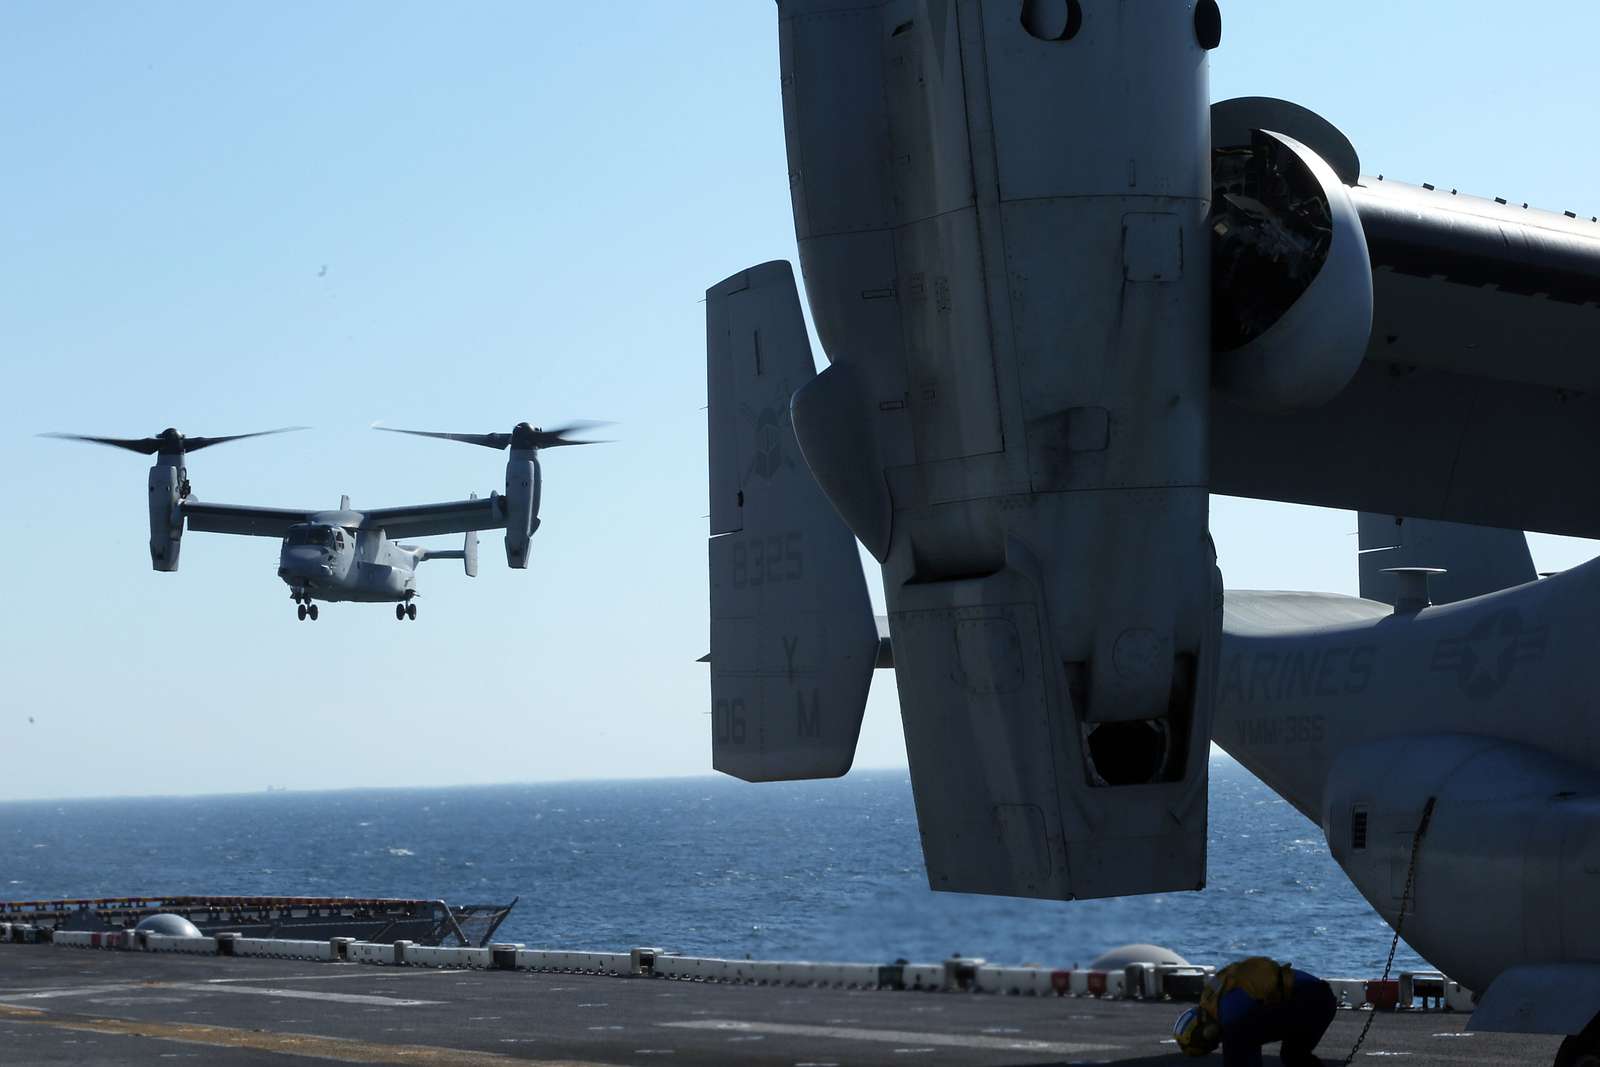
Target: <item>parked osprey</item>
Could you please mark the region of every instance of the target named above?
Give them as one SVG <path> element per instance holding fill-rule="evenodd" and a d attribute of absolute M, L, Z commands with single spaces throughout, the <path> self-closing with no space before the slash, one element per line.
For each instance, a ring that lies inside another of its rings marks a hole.
<path fill-rule="evenodd" d="M 1473 1028 L 1575 1034 L 1560 1065 L 1598 1044 L 1589 1026 L 1600 1005 L 1600 861 L 1600 724 L 1589 713 L 1589 664 L 1600 638 L 1600 560 L 1539 581 L 1522 532 L 1363 512 L 1360 518 L 1361 597 L 1314 592 L 1229 590 L 1221 597 L 1213 727 L 1192 755 L 1150 722 L 1119 724 L 1112 748 L 1048 715 L 1047 695 L 1063 676 L 1031 666 L 1049 631 L 1003 607 L 966 607 L 939 670 L 963 686 L 971 718 L 936 716 L 899 689 L 929 884 L 935 889 L 1071 900 L 1085 879 L 1130 860 L 1125 852 L 1071 839 L 1084 828 L 1050 790 L 1058 779 L 1131 817 L 1151 788 L 1216 742 L 1322 829 L 1335 859 L 1374 908 L 1434 965 L 1481 994 Z M 751 269 L 711 289 L 707 300 L 712 536 L 710 543 L 712 742 L 715 767 L 749 781 L 833 777 L 850 769 L 874 668 L 916 669 L 900 656 L 901 637 L 937 621 L 915 612 L 874 619 L 855 541 L 813 479 L 775 394 L 805 386 L 814 376 L 792 273 L 780 262 Z M 729 343 L 744 333 L 761 336 L 760 368 Z M 1160 885 L 1172 874 L 1154 862 L 1131 873 Z M 1028 697 L 1026 717 L 1000 714 L 1012 697 Z M 1191 798 L 1204 809 L 1206 777 L 1200 772 Z"/>
<path fill-rule="evenodd" d="M 1600 222 L 1366 175 L 1352 142 L 1328 120 L 1288 101 L 1254 97 L 1210 103 L 1207 56 L 1222 40 L 1215 0 L 1145 6 L 1128 0 L 989 2 L 779 0 L 779 52 L 793 214 L 808 303 L 828 364 L 816 374 L 790 265 L 771 262 L 733 275 L 707 291 L 713 759 L 718 769 L 753 781 L 831 776 L 849 769 L 873 666 L 893 661 L 929 884 L 935 889 L 1066 899 L 1203 887 L 1209 743 L 1214 739 L 1315 820 L 1356 885 L 1427 956 L 1485 994 L 1473 1027 L 1574 1034 L 1563 1057 L 1600 1054 L 1600 922 L 1586 905 L 1600 890 L 1600 739 L 1587 712 L 1600 563 L 1533 584 L 1521 529 L 1600 538 L 1600 497 L 1571 488 L 1600 456 Z M 1364 579 L 1363 598 L 1224 591 L 1207 526 L 1212 492 L 1366 511 L 1365 528 L 1407 515 L 1456 525 L 1382 544 L 1402 572 Z M 881 563 L 892 647 L 872 623 L 855 541 Z M 1431 598 L 1423 572 L 1451 568 Z M 1446 585 L 1469 599 L 1433 608 Z"/>
<path fill-rule="evenodd" d="M 213 503 L 194 498 L 185 463 L 188 454 L 217 444 L 303 429 L 299 427 L 220 437 L 187 437 L 171 427 L 152 437 L 132 439 L 57 433 L 42 436 L 89 442 L 156 456 L 148 478 L 151 560 L 156 571 L 177 571 L 184 530 L 280 538 L 278 575 L 289 587 L 300 620 L 319 618 L 318 602 L 394 603 L 396 619 L 416 619 L 416 565 L 429 559 L 460 559 L 469 578 L 478 574 L 477 531 L 504 528 L 507 562 L 511 568 L 526 569 L 532 536 L 538 528 L 542 478 L 538 455 L 541 449 L 597 442 L 572 439 L 566 435 L 601 424 L 576 422 L 547 431 L 521 422 L 509 433 L 461 434 L 375 428 L 414 435 L 458 441 L 509 451 L 504 492 L 450 502 L 352 511 L 347 495 L 336 510 L 288 509 Z M 404 543 L 400 540 L 464 532 L 462 549 L 444 550 Z"/>

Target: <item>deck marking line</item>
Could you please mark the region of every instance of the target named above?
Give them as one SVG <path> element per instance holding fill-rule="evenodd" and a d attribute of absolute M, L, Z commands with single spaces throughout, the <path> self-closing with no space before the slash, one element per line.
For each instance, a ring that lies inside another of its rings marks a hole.
<path fill-rule="evenodd" d="M 273 997 L 383 1006 L 406 1007 L 439 1004 L 443 1001 L 391 997 L 372 994 L 359 994 L 328 992 L 324 991 L 240 985 L 216 985 L 202 982 L 192 983 L 163 983 L 159 988 L 209 993 L 260 995 Z"/>
<path fill-rule="evenodd" d="M 47 1015 L 44 1009 L 18 1007 L 0 1004 L 0 1019 L 12 1019 L 27 1021 Z"/>
<path fill-rule="evenodd" d="M 143 990 L 151 988 L 150 983 L 136 982 L 128 983 L 85 985 L 66 987 L 49 988 L 27 992 L 11 993 L 0 995 L 0 1002 L 8 1003 L 100 994 Z"/>
<path fill-rule="evenodd" d="M 389 997 L 372 994 L 355 994 L 296 989 L 238 985 L 222 985 L 205 982 L 142 982 L 55 988 L 26 993 L 0 996 L 0 1002 L 11 1003 L 113 993 L 174 990 L 212 994 L 241 994 L 395 1007 L 407 1007 L 438 1004 L 443 1001 Z"/>
<path fill-rule="evenodd" d="M 124 1037 L 140 1037 L 206 1047 L 244 1049 L 345 1063 L 388 1064 L 410 1064 L 425 1067 L 477 1067 L 481 1065 L 517 1064 L 521 1067 L 607 1067 L 590 1061 L 556 1060 L 534 1060 L 509 1057 L 499 1053 L 410 1044 L 388 1044 L 307 1034 L 277 1033 L 214 1026 L 78 1016 L 57 1015 L 37 1009 L 0 1005 L 0 1018 L 14 1024 L 43 1026 L 58 1030 Z"/>
<path fill-rule="evenodd" d="M 757 1033 L 801 1037 L 890 1043 L 901 1046 L 926 1046 L 1072 1055 L 1083 1052 L 1111 1050 L 1122 1046 L 1109 1044 L 1044 1041 L 990 1036 L 777 1023 L 752 1022 L 736 1020 L 697 1020 L 657 1024 L 663 1027 L 738 1033 Z"/>
<path fill-rule="evenodd" d="M 362 971 L 330 974 L 294 975 L 215 978 L 204 980 L 209 984 L 224 984 L 257 983 L 264 981 L 286 982 L 357 979 L 365 978 L 378 979 L 431 976 L 463 972 L 435 969 L 418 969 L 414 971 L 399 971 L 392 975 L 373 975 L 370 968 Z"/>

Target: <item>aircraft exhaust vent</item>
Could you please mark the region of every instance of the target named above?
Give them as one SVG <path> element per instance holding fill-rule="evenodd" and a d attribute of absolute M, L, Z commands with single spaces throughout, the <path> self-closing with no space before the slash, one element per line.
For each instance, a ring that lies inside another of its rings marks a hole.
<path fill-rule="evenodd" d="M 1146 719 L 1123 722 L 1106 722 L 1084 727 L 1093 784 L 1112 786 L 1145 784 L 1169 780 L 1171 730 L 1167 721 Z"/>
<path fill-rule="evenodd" d="M 1181 654 L 1175 658 L 1170 714 L 1161 718 L 1085 722 L 1081 724 L 1089 780 L 1093 786 L 1140 785 L 1181 781 L 1187 764 L 1188 746 L 1198 663 L 1193 655 Z M 1074 704 L 1087 710 L 1086 664 L 1068 663 L 1066 668 Z"/>
<path fill-rule="evenodd" d="M 1442 568 L 1420 567 L 1393 567 L 1383 569 L 1382 573 L 1393 574 L 1397 582 L 1397 591 L 1394 603 L 1395 614 L 1413 614 L 1431 606 L 1429 582 L 1434 576 L 1446 574 L 1446 570 Z"/>

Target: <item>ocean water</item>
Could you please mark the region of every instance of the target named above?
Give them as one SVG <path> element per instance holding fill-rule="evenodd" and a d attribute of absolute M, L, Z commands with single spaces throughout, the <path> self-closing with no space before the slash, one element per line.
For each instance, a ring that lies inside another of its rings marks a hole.
<path fill-rule="evenodd" d="M 455 902 L 520 902 L 496 937 L 540 947 L 621 950 L 642 944 L 702 955 L 866 961 L 937 960 L 955 953 L 1009 963 L 1084 964 L 1106 948 L 1137 940 L 1165 945 L 1200 963 L 1265 953 L 1327 975 L 1374 976 L 1381 970 L 1393 934 L 1337 870 L 1318 829 L 1231 760 L 1219 757 L 1212 762 L 1208 889 L 1204 891 L 1098 901 L 1052 902 L 934 893 L 927 888 L 906 772 L 857 772 L 837 781 L 751 785 L 723 778 L 316 792 L 0 804 L 0 899 L 166 894 L 342 895 L 441 898 Z M 1414 969 L 1422 962 L 1403 944 L 1396 963 Z"/>

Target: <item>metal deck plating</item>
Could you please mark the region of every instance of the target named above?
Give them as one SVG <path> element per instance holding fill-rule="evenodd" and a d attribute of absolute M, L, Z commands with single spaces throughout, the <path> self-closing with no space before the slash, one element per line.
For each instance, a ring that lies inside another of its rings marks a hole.
<path fill-rule="evenodd" d="M 463 1064 L 506 1062 L 589 1064 L 679 1063 L 784 1065 L 941 1063 L 991 1065 L 1095 1063 L 1186 1064 L 1168 1038 L 1174 1004 L 1148 1001 L 750 985 L 518 971 L 472 970 L 70 949 L 59 946 L 0 944 L 0 1060 L 8 1064 L 165 1063 L 175 1059 L 224 1064 L 307 1062 Z M 1558 1043 L 1555 1039 L 1464 1033 L 1465 1013 L 1408 1013 L 1381 1018 L 1362 1057 L 1402 1055 L 1415 1065 L 1549 1063 Z M 1322 1048 L 1331 1058 L 1349 1048 L 1365 1016 L 1341 1011 Z"/>

